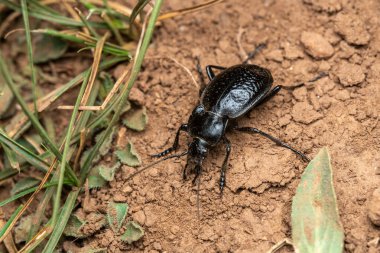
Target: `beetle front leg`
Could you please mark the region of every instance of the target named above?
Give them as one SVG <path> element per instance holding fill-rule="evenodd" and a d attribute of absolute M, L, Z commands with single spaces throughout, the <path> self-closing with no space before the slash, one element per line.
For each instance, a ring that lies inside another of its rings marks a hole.
<path fill-rule="evenodd" d="M 235 130 L 249 133 L 256 133 L 261 135 L 269 139 L 278 145 L 285 148 L 289 149 L 298 155 L 302 157 L 302 159 L 308 162 L 311 160 L 306 156 L 306 155 L 280 140 L 260 130 L 256 128 L 248 127 L 237 127 L 233 129 Z"/>
<path fill-rule="evenodd" d="M 220 188 L 220 193 L 223 194 L 223 190 L 225 185 L 226 179 L 226 172 L 228 165 L 229 156 L 231 151 L 231 144 L 229 140 L 224 136 L 223 139 L 223 141 L 226 146 L 226 156 L 225 156 L 221 170 L 221 175 L 219 184 Z"/>
<path fill-rule="evenodd" d="M 171 152 L 177 150 L 177 149 L 179 145 L 179 136 L 181 131 L 189 132 L 188 131 L 188 125 L 186 124 L 182 124 L 178 130 L 176 134 L 176 136 L 173 144 L 172 147 L 169 148 L 157 154 L 153 155 L 150 156 L 158 158 L 167 155 Z"/>

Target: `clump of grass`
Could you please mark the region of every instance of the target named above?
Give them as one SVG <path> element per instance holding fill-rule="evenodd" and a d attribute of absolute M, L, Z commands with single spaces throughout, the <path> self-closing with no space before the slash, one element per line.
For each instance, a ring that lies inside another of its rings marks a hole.
<path fill-rule="evenodd" d="M 33 225 L 22 251 L 27 252 L 38 246 L 43 248 L 43 252 L 52 252 L 57 245 L 76 204 L 77 198 L 87 179 L 94 159 L 102 144 L 110 134 L 113 127 L 118 121 L 131 89 L 136 79 L 151 38 L 160 9 L 163 0 L 157 0 L 151 9 L 151 13 L 142 13 L 143 7 L 150 1 L 139 1 L 139 5 L 133 10 L 109 1 L 89 1 L 82 5 L 86 13 L 97 17 L 94 19 L 88 18 L 80 11 L 75 9 L 67 2 L 62 5 L 66 8 L 68 15 L 59 12 L 53 8 L 61 1 L 48 1 L 22 0 L 20 4 L 6 0 L 1 2 L 7 7 L 22 15 L 31 77 L 32 100 L 31 107 L 21 94 L 3 55 L 0 51 L 0 74 L 22 108 L 22 112 L 15 115 L 18 119 L 17 124 L 12 121 L 0 131 L 0 142 L 10 163 L 0 171 L 0 182 L 18 174 L 18 169 L 22 172 L 34 167 L 45 174 L 38 186 L 28 187 L 0 203 L 0 207 L 33 192 L 25 204 L 19 206 L 0 230 L 0 242 L 9 237 L 13 227 L 40 191 L 44 191 L 44 196 L 33 216 Z M 35 33 L 41 33 L 74 43 L 82 49 L 92 50 L 93 62 L 91 67 L 67 83 L 46 95 L 39 98 L 38 78 L 35 64 L 32 38 Z M 74 106 L 66 106 L 71 112 L 66 132 L 57 143 L 41 122 L 46 122 L 44 111 L 65 93 L 81 83 Z M 100 106 L 96 105 L 99 89 L 99 72 L 123 62 L 129 65 L 116 83 L 107 100 Z M 84 144 L 94 130 L 99 129 L 105 120 L 110 121 L 106 128 L 86 157 L 83 164 L 78 170 L 74 170 L 74 158 L 80 157 Z M 18 141 L 30 126 L 42 139 L 43 154 L 39 154 L 29 146 L 23 145 Z M 31 30 L 29 22 L 31 17 L 65 27 L 65 30 L 49 29 Z M 42 222 L 43 215 L 54 195 L 52 214 L 47 223 Z M 146 16 L 145 23 L 141 18 L 137 19 L 138 15 Z M 127 48 L 137 51 L 134 56 Z M 62 194 L 64 190 L 70 192 L 66 195 Z M 134 21 L 130 22 L 132 12 Z"/>

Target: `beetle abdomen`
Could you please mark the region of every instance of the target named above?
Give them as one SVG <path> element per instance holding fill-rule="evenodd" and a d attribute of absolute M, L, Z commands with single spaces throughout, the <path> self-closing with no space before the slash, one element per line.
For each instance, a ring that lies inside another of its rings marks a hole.
<path fill-rule="evenodd" d="M 225 70 L 220 73 L 211 81 L 202 94 L 201 101 L 207 111 L 212 111 L 222 116 L 226 116 L 229 118 L 236 118 L 242 115 L 250 109 L 265 96 L 272 86 L 273 80 L 271 73 L 267 69 L 254 65 L 240 64 L 242 65 L 236 65 Z"/>

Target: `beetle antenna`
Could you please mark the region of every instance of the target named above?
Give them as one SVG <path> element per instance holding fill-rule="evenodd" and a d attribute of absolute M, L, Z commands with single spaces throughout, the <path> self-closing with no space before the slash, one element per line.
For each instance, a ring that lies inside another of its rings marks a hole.
<path fill-rule="evenodd" d="M 253 59 L 256 55 L 258 53 L 263 49 L 267 46 L 266 45 L 265 43 L 262 43 L 260 44 L 252 51 L 248 53 L 247 57 L 243 62 L 243 64 L 248 64 L 249 62 L 249 60 Z"/>
<path fill-rule="evenodd" d="M 169 159 L 175 158 L 179 158 L 183 156 L 188 154 L 188 151 L 186 151 L 180 154 L 174 154 L 163 158 L 150 164 L 149 164 L 136 172 L 129 176 L 126 180 L 126 181 L 131 179 L 137 175 L 147 170 L 157 164 Z"/>

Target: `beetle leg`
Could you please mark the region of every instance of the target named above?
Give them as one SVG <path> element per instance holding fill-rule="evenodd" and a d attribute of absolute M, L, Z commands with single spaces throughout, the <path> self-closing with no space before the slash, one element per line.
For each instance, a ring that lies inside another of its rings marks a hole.
<path fill-rule="evenodd" d="M 187 161 L 185 167 L 184 166 L 182 177 L 183 175 L 183 180 L 186 180 L 187 178 L 187 171 L 190 164 L 190 160 L 188 156 Z"/>
<path fill-rule="evenodd" d="M 220 193 L 223 194 L 223 190 L 225 185 L 226 180 L 225 179 L 226 176 L 225 175 L 228 165 L 229 156 L 231 151 L 231 144 L 229 140 L 224 136 L 223 139 L 224 144 L 225 142 L 226 148 L 226 156 L 225 156 L 221 170 L 221 174 L 219 186 L 220 186 Z"/>
<path fill-rule="evenodd" d="M 283 86 L 279 85 L 277 86 L 276 86 L 271 90 L 267 92 L 267 94 L 254 106 L 256 107 L 266 102 L 274 96 L 280 91 Z"/>
<path fill-rule="evenodd" d="M 280 140 L 260 130 L 256 128 L 248 127 L 236 127 L 238 128 L 234 128 L 234 130 L 250 133 L 256 133 L 261 135 L 269 139 L 278 145 L 285 148 L 289 149 L 298 155 L 302 157 L 302 159 L 308 162 L 311 160 L 306 156 L 306 155 Z"/>
<path fill-rule="evenodd" d="M 158 158 L 164 156 L 177 149 L 179 145 L 179 136 L 181 131 L 183 131 L 187 132 L 188 130 L 188 125 L 186 124 L 182 124 L 178 130 L 176 134 L 176 136 L 173 144 L 172 147 L 169 148 L 157 154 L 152 155 L 150 156 Z"/>
<path fill-rule="evenodd" d="M 211 81 L 215 76 L 215 74 L 213 70 L 212 69 L 224 70 L 227 68 L 225 67 L 213 65 L 207 65 L 206 67 L 206 71 L 207 75 L 210 80 Z"/>
<path fill-rule="evenodd" d="M 199 57 L 196 57 L 196 67 L 198 74 L 200 82 L 201 87 L 200 88 L 199 92 L 199 96 L 200 98 L 202 94 L 204 89 L 206 88 L 206 84 L 205 80 L 201 66 Z"/>

